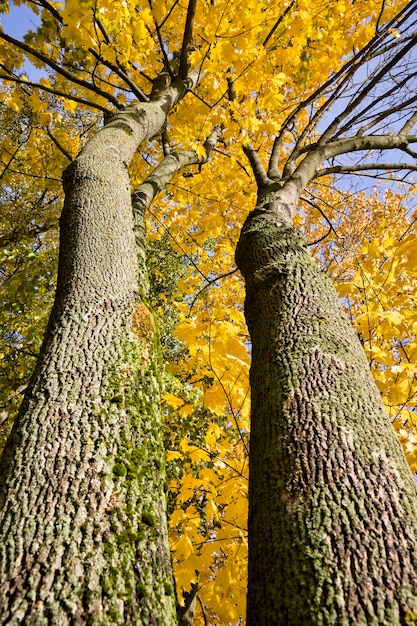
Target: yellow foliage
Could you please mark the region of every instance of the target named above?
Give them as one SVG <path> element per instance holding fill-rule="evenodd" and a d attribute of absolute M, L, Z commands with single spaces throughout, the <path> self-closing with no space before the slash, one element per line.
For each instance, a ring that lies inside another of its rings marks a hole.
<path fill-rule="evenodd" d="M 242 160 L 242 145 L 250 139 L 263 158 L 271 152 L 273 139 L 292 105 L 305 99 L 332 73 L 337 72 L 346 56 L 372 38 L 382 3 L 367 0 L 327 2 L 297 1 L 289 12 L 287 0 L 265 0 L 243 4 L 234 0 L 203 0 L 197 4 L 190 63 L 201 66 L 202 81 L 170 115 L 167 130 L 172 147 L 194 149 L 202 157 L 205 153 L 202 144 L 215 125 L 224 125 L 223 143 L 211 156 L 209 166 L 191 168 L 185 177 L 181 172 L 167 185 L 166 196 L 158 197 L 148 216 L 149 240 L 159 240 L 167 231 L 187 270 L 178 284 L 177 321 L 174 334 L 180 345 L 175 358 L 165 365 L 171 374 L 163 398 L 167 421 L 168 461 L 177 471 L 169 484 L 173 511 L 169 526 L 179 598 L 197 580 L 205 617 L 197 605 L 196 626 L 244 623 L 247 554 L 246 531 L 247 513 L 250 343 L 243 314 L 244 285 L 235 270 L 234 251 L 242 223 L 254 204 L 256 189 Z M 48 220 L 57 223 L 57 184 L 70 156 L 75 156 L 102 121 L 100 110 L 109 95 L 108 109 L 133 98 L 120 75 L 128 68 L 132 83 L 145 94 L 162 67 L 157 27 L 162 33 L 166 56 L 175 61 L 181 48 L 187 4 L 160 0 L 70 0 L 52 3 L 63 22 L 58 25 L 45 10 L 41 27 L 29 37 L 32 47 L 73 70 L 78 83 L 70 82 L 63 72 L 40 78 L 40 86 L 84 100 L 85 104 L 43 91 L 5 88 L 0 94 L 2 104 L 17 113 L 27 106 L 36 119 L 17 172 L 8 171 L 5 183 L 9 188 L 27 189 L 30 184 L 35 197 L 46 193 Z M 320 188 L 320 206 L 337 229 L 312 250 L 337 285 L 343 305 L 361 337 L 374 376 L 413 471 L 417 471 L 417 448 L 415 443 L 417 400 L 417 259 L 414 220 L 402 195 L 389 192 L 383 197 L 333 191 Z M 131 163 L 132 183 L 137 184 L 163 156 L 159 142 L 153 141 Z M 328 225 L 310 204 L 301 204 L 298 220 L 310 243 L 325 235 Z M 17 71 L 24 57 L 5 41 L 0 46 L 4 67 Z M 17 332 L 26 335 L 45 315 L 38 300 L 32 306 L 32 320 L 21 319 Z M 31 224 L 32 215 L 14 216 L 12 202 L 1 217 L 5 224 Z M 6 387 L 17 387 L 30 367 L 11 368 L 9 364 Z M 2 140 L 2 163 L 8 166 L 16 149 L 17 139 Z M 387 2 L 379 23 L 389 20 L 405 1 Z M 139 310 L 132 321 L 137 331 L 154 322 Z M 16 269 L 11 253 L 3 262 L 8 278 Z M 228 79 L 233 81 L 235 96 L 228 98 Z M 284 140 L 284 152 L 295 138 L 288 133 Z M 167 302 L 161 295 L 158 312 L 163 315 Z M 4 325 L 14 316 L 8 311 L 2 313 Z M 300 112 L 300 128 L 311 112 Z"/>

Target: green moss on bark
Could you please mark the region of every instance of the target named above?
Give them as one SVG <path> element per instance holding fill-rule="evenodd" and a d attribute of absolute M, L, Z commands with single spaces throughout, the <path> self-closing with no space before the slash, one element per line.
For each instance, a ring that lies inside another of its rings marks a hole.
<path fill-rule="evenodd" d="M 262 626 L 272 624 L 290 626 L 308 625 L 372 624 L 379 625 L 404 624 L 417 607 L 417 501 L 415 487 L 401 449 L 385 413 L 360 344 L 341 309 L 334 287 L 309 256 L 303 238 L 292 226 L 282 223 L 275 212 L 259 209 L 250 215 L 242 231 L 236 257 L 246 281 L 245 312 L 252 340 L 251 392 L 252 396 L 249 508 L 249 564 L 248 625 Z"/>

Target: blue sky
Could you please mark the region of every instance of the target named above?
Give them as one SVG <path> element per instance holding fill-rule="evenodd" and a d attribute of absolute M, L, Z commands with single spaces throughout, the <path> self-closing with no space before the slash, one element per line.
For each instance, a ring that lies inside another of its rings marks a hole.
<path fill-rule="evenodd" d="M 34 30 L 39 22 L 39 18 L 27 5 L 15 6 L 11 1 L 9 13 L 5 14 L 0 14 L 0 22 L 5 32 L 16 39 L 22 40 L 24 35 L 30 30 Z M 41 76 L 45 76 L 45 71 L 36 69 L 28 60 L 24 64 L 23 69 L 29 78 L 33 80 L 38 80 Z"/>
<path fill-rule="evenodd" d="M 11 2 L 10 5 L 10 9 L 9 13 L 0 15 L 0 22 L 5 32 L 17 39 L 22 39 L 23 35 L 29 30 L 34 29 L 39 21 L 37 16 L 26 5 L 16 6 Z"/>

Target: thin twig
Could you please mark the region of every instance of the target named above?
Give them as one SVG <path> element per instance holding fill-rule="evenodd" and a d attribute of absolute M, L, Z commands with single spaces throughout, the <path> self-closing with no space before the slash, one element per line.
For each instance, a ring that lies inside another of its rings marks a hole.
<path fill-rule="evenodd" d="M 296 0 L 292 0 L 292 1 L 287 7 L 285 10 L 277 20 L 267 36 L 263 42 L 263 47 L 267 47 L 266 46 L 269 40 L 272 36 L 276 30 L 285 18 L 294 5 Z"/>
<path fill-rule="evenodd" d="M 169 75 L 173 82 L 175 78 L 172 72 L 171 67 L 164 45 L 159 25 L 158 25 L 154 15 L 153 14 L 153 9 L 152 0 L 147 0 L 152 13 L 155 29 L 161 52 L 163 57 L 164 63 L 165 68 Z"/>
<path fill-rule="evenodd" d="M 237 267 L 229 272 L 218 276 L 213 279 L 209 280 L 206 277 L 205 279 L 207 282 L 198 292 L 193 299 L 193 300 L 190 305 L 188 315 L 189 318 L 191 315 L 192 309 L 195 303 L 201 294 L 214 283 L 237 272 Z"/>
<path fill-rule="evenodd" d="M 48 128 L 46 131 L 48 135 L 53 142 L 66 158 L 71 162 L 73 158 L 70 153 L 66 150 L 56 138 Z"/>

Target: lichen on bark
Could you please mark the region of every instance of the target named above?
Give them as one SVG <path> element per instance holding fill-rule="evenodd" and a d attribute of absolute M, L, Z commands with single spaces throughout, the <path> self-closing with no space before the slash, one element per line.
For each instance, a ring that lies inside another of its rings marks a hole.
<path fill-rule="evenodd" d="M 236 260 L 246 280 L 245 312 L 252 342 L 251 390 L 252 400 L 250 455 L 248 625 L 282 624 L 286 626 L 364 624 L 387 625 L 411 623 L 417 607 L 417 558 L 416 489 L 403 454 L 383 407 L 359 341 L 344 314 L 333 286 L 309 255 L 303 238 L 285 217 L 285 189 L 274 202 L 259 206 L 246 220 L 237 249 Z"/>
<path fill-rule="evenodd" d="M 159 102 L 142 104 L 115 117 L 83 150 L 64 175 L 65 203 L 60 223 L 60 256 L 56 299 L 35 372 L 1 459 L 0 480 L 0 624 L 89 624 L 93 625 L 134 624 L 176 625 L 176 603 L 167 537 L 164 462 L 161 416 L 159 411 L 160 367 L 157 330 L 146 304 L 146 274 L 143 270 L 144 257 L 136 247 L 127 164 L 139 142 L 160 129 L 166 117 Z"/>

